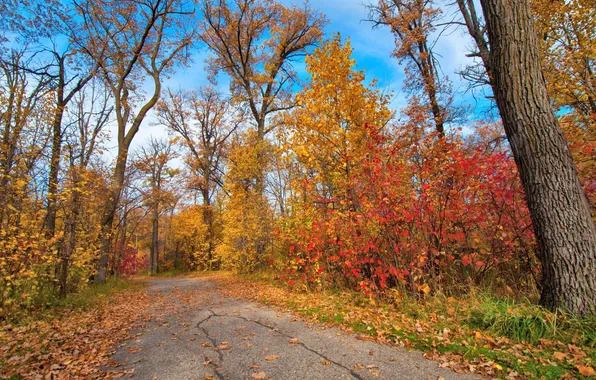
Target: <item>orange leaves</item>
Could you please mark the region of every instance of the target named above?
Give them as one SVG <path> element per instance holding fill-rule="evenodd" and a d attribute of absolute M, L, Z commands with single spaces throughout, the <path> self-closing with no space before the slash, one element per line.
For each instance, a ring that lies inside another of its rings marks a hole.
<path fill-rule="evenodd" d="M 591 377 L 596 377 L 596 372 L 594 368 L 590 366 L 583 366 L 579 365 L 576 367 L 578 371 L 582 376 Z"/>
<path fill-rule="evenodd" d="M 424 295 L 428 295 L 429 294 L 431 290 L 428 284 L 423 284 L 418 287 L 418 291 L 424 294 Z"/>

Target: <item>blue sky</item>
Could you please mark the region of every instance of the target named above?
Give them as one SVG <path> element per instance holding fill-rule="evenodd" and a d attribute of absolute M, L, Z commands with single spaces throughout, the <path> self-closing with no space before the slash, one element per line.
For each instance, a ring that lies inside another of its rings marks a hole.
<path fill-rule="evenodd" d="M 363 20 L 368 16 L 363 0 L 310 0 L 311 7 L 323 13 L 329 21 L 324 34 L 327 38 L 338 32 L 345 38 L 350 38 L 353 50 L 353 57 L 356 61 L 357 68 L 365 72 L 368 80 L 377 79 L 379 88 L 386 93 L 393 92 L 392 108 L 398 110 L 405 105 L 405 95 L 402 91 L 403 69 L 391 54 L 394 48 L 394 40 L 388 28 L 372 28 L 372 24 Z M 472 46 L 472 40 L 461 30 L 451 30 L 442 35 L 440 42 L 433 48 L 439 57 L 441 70 L 453 83 L 454 90 L 458 92 L 456 99 L 461 105 L 470 105 L 472 112 L 471 118 L 481 118 L 486 110 L 488 103 L 477 94 L 478 101 L 469 93 L 465 93 L 466 84 L 456 72 L 472 61 L 466 55 Z M 195 55 L 194 61 L 190 67 L 180 69 L 165 83 L 165 87 L 191 89 L 207 82 L 204 61 L 209 53 L 204 49 Z M 150 135 L 160 134 L 159 127 L 141 128 L 136 140 L 139 144 Z M 450 17 L 458 10 L 454 8 L 443 7 L 445 16 Z M 302 1 L 290 0 L 280 0 L 285 5 L 302 4 Z M 224 80 L 218 84 L 225 90 L 227 85 Z M 302 66 L 299 62 L 296 66 L 300 72 Z"/>

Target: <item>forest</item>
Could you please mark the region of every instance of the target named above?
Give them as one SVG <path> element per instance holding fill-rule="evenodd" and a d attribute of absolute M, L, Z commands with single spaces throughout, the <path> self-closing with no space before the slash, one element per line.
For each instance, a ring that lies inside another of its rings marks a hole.
<path fill-rule="evenodd" d="M 375 63 L 358 64 L 361 55 L 349 35 L 333 29 L 333 15 L 320 12 L 320 1 L 248 0 L 2 0 L 0 8 L 0 342 L 11 342 L 0 351 L 0 373 L 32 375 L 27 366 L 43 374 L 94 361 L 69 357 L 32 367 L 30 347 L 53 347 L 61 338 L 47 338 L 35 346 L 33 334 L 51 337 L 57 327 L 25 327 L 32 316 L 102 291 L 117 281 L 199 273 L 228 281 L 227 293 L 297 310 L 303 315 L 426 352 L 429 358 L 445 358 L 446 366 L 497 377 L 561 378 L 596 376 L 596 3 L 592 0 L 378 0 L 344 6 L 359 7 L 359 32 L 386 36 L 391 43 L 387 58 L 392 65 L 374 71 Z M 93 351 L 108 358 L 107 349 L 152 302 L 163 306 L 163 296 L 106 297 L 110 312 L 101 317 L 81 317 L 79 330 L 73 329 L 64 352 L 96 342 Z M 465 41 L 467 64 L 456 71 L 444 69 L 441 51 L 456 38 Z M 400 83 L 382 84 L 373 74 L 391 68 L 399 72 Z M 376 376 L 376 366 L 353 365 Z M 266 378 L 266 372 L 254 372 L 252 378 Z M 58 317 L 73 327 L 71 317 Z"/>
<path fill-rule="evenodd" d="M 67 1 L 3 0 L 0 9 L 0 319 L 8 321 L 113 278 L 128 278 L 136 275 L 222 270 L 245 275 L 266 273 L 284 285 L 304 293 L 340 288 L 379 298 L 398 293 L 422 301 L 441 295 L 458 298 L 478 289 L 512 300 L 528 300 L 549 310 L 589 319 L 596 313 L 596 6 L 592 0 L 452 0 L 377 0 L 361 6 L 363 26 L 388 34 L 394 42 L 391 57 L 404 73 L 404 80 L 388 90 L 359 68 L 350 39 L 329 28 L 329 19 L 311 3 L 270 0 L 73 0 Z M 469 39 L 470 64 L 457 72 L 443 72 L 436 49 L 445 42 L 445 29 Z M 185 77 L 187 83 L 205 83 L 186 90 L 167 85 L 172 75 L 203 64 L 202 78 Z M 460 100 L 473 91 L 490 110 L 480 115 Z M 467 89 L 455 89 L 449 77 L 464 78 Z M 396 91 L 407 99 L 402 107 L 394 108 Z M 209 58 L 197 60 L 199 52 Z"/>

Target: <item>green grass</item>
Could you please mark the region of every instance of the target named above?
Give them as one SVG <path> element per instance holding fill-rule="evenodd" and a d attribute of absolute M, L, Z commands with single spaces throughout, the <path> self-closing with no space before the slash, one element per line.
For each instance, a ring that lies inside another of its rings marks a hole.
<path fill-rule="evenodd" d="M 554 340 L 569 344 L 574 344 L 592 349 L 596 348 L 596 317 L 581 319 L 574 318 L 561 312 L 553 313 L 538 306 L 525 303 L 516 303 L 510 300 L 484 296 L 475 308 L 471 309 L 466 320 L 467 325 L 474 329 L 486 330 L 496 336 L 502 336 L 507 337 L 517 342 L 536 344 L 542 339 Z"/>

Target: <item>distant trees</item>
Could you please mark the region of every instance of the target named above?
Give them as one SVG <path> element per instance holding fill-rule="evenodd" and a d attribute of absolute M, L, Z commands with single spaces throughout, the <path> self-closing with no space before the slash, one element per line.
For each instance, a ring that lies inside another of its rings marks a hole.
<path fill-rule="evenodd" d="M 223 185 L 224 172 L 228 145 L 228 141 L 243 119 L 229 99 L 210 86 L 206 86 L 194 91 L 175 93 L 169 90 L 164 100 L 160 102 L 157 108 L 158 117 L 160 124 L 168 128 L 182 140 L 182 145 L 186 153 L 185 162 L 191 173 L 188 186 L 188 190 L 196 190 L 201 194 L 203 210 L 203 221 L 208 230 L 207 243 L 207 260 L 210 266 L 213 262 L 213 252 L 215 245 L 214 197 L 217 189 Z"/>
<path fill-rule="evenodd" d="M 169 184 L 173 176 L 179 171 L 169 166 L 172 160 L 175 156 L 171 142 L 150 138 L 146 147 L 142 147 L 140 151 L 140 155 L 134 164 L 143 175 L 148 190 L 144 195 L 144 202 L 149 207 L 151 215 L 151 247 L 149 259 L 149 274 L 158 274 L 159 250 L 159 224 L 160 216 L 164 211 L 172 208 L 175 201 L 175 197 Z"/>
<path fill-rule="evenodd" d="M 114 217 L 124 182 L 128 153 L 132 142 L 148 112 L 155 106 L 161 94 L 163 76 L 172 70 L 174 66 L 184 64 L 189 58 L 190 47 L 195 37 L 194 9 L 192 3 L 180 0 L 122 1 L 103 0 L 95 1 L 75 2 L 77 10 L 84 22 L 74 37 L 79 48 L 99 67 L 100 75 L 112 92 L 116 122 L 118 129 L 117 135 L 118 151 L 112 179 L 113 185 L 103 212 L 102 223 L 102 253 L 99 259 L 96 280 L 102 282 L 106 280 Z M 139 83 L 146 78 L 152 82 L 152 90 L 147 98 L 141 95 Z"/>

